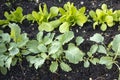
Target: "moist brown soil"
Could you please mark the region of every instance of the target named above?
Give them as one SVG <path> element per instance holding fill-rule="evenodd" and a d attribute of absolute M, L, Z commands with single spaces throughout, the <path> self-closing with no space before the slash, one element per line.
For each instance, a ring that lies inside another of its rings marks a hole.
<path fill-rule="evenodd" d="M 17 63 L 17 65 L 12 67 L 11 67 L 10 71 L 8 71 L 7 75 L 2 75 L 0 72 L 0 80 L 90 80 L 90 78 L 93 80 L 113 80 L 118 78 L 118 70 L 116 66 L 113 66 L 113 68 L 109 70 L 104 67 L 106 66 L 102 65 L 96 65 L 96 66 L 91 64 L 89 68 L 85 68 L 83 67 L 83 63 L 80 63 L 76 65 L 70 64 L 73 70 L 70 72 L 65 72 L 60 69 L 59 68 L 56 74 L 54 74 L 49 71 L 49 67 L 50 63 L 48 60 L 41 68 L 37 70 L 33 67 L 30 68 L 28 63 L 23 57 L 23 61 L 21 63 Z M 38 11 L 38 9 L 39 3 L 41 4 L 46 3 L 48 7 L 55 6 L 62 6 L 67 2 L 69 1 L 74 3 L 77 8 L 79 8 L 83 6 L 85 6 L 87 9 L 86 14 L 90 9 L 94 10 L 98 8 L 104 3 L 106 3 L 107 4 L 109 8 L 118 9 L 120 9 L 120 0 L 61 0 L 61 2 L 58 1 L 60 0 L 40 0 L 38 4 L 34 1 L 26 0 L 0 0 L 0 19 L 4 19 L 4 12 L 16 9 L 16 7 L 20 6 L 22 7 L 24 11 L 24 15 L 30 13 L 34 10 Z M 111 28 L 108 28 L 107 31 L 103 32 L 99 29 L 99 27 L 95 30 L 92 29 L 92 23 L 87 22 L 81 29 L 76 25 L 77 26 L 72 27 L 72 31 L 74 31 L 75 35 L 76 36 L 80 36 L 84 37 L 86 41 L 80 46 L 80 50 L 81 48 L 84 52 L 88 51 L 91 45 L 91 44 L 87 39 L 94 35 L 92 34 L 98 33 L 102 34 L 105 38 L 105 41 L 104 41 L 106 45 L 111 41 L 116 34 L 120 34 L 120 31 L 118 31 L 118 24 Z M 22 32 L 24 32 L 28 33 L 28 37 L 30 37 L 30 39 L 34 39 L 36 35 L 38 32 L 38 27 L 37 23 L 32 24 L 30 21 L 24 20 L 22 24 L 19 24 L 22 30 Z M 6 5 L 6 1 L 7 2 L 10 1 L 12 5 L 8 6 Z M 10 29 L 6 28 L 5 27 L 4 32 L 10 32 Z M 60 34 L 57 28 L 54 32 L 58 35 Z M 77 31 L 78 29 L 78 33 Z"/>

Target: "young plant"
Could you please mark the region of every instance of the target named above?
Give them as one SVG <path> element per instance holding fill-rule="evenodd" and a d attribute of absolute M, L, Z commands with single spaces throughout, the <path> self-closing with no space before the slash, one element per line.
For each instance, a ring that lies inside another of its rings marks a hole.
<path fill-rule="evenodd" d="M 99 25 L 101 25 L 100 28 L 103 32 L 104 31 L 107 29 L 107 25 L 109 27 L 111 27 L 115 25 L 115 21 L 118 21 L 117 16 L 118 16 L 115 10 L 114 12 L 112 9 L 108 9 L 106 4 L 102 4 L 101 9 L 96 9 L 96 11 L 91 10 L 89 13 L 89 14 L 92 18 L 94 22 L 95 21 L 93 24 L 93 29 L 95 29 L 97 25 L 101 24 Z"/>
<path fill-rule="evenodd" d="M 2 74 L 6 74 L 7 73 L 7 69 L 10 69 L 11 64 L 12 66 L 16 65 L 17 61 L 21 61 L 22 56 L 23 52 L 23 49 L 25 52 L 25 46 L 28 41 L 27 35 L 26 33 L 22 34 L 21 35 L 21 31 L 18 25 L 13 23 L 14 24 L 11 24 L 7 25 L 11 28 L 11 32 L 10 35 L 7 33 L 5 33 L 1 32 L 0 35 L 0 70 Z"/>
<path fill-rule="evenodd" d="M 57 19 L 53 20 L 53 19 L 58 16 L 59 9 L 58 8 L 54 6 L 50 8 L 50 12 L 48 12 L 47 6 L 45 3 L 43 6 L 43 9 L 41 4 L 39 7 L 39 12 L 33 11 L 32 10 L 32 14 L 29 14 L 26 16 L 28 20 L 30 20 L 34 22 L 35 20 L 37 22 L 39 26 L 39 30 L 41 31 L 45 31 L 44 30 L 48 32 L 53 31 L 55 27 L 56 29 L 60 24 L 61 23 L 60 20 L 55 20 Z M 51 20 L 53 21 L 50 21 Z"/>
<path fill-rule="evenodd" d="M 103 53 L 105 55 L 99 58 L 101 59 L 97 60 L 96 59 L 97 63 L 104 65 L 107 65 L 105 66 L 109 69 L 111 69 L 113 65 L 116 65 L 118 67 L 119 73 L 119 80 L 120 78 L 120 69 L 119 62 L 116 60 L 120 58 L 120 34 L 116 35 L 113 40 L 108 46 L 107 48 L 104 43 L 103 44 L 104 38 L 99 34 L 95 34 L 94 36 L 90 38 L 90 40 L 100 44 L 98 47 L 96 46 L 92 49 L 96 51 L 99 53 Z"/>
<path fill-rule="evenodd" d="M 17 22 L 15 23 L 19 22 L 22 23 L 22 22 L 25 18 L 23 14 L 23 9 L 21 7 L 17 7 L 15 11 L 10 11 L 10 13 L 6 12 L 5 11 L 4 15 L 6 19 L 4 20 L 0 20 L 0 25 L 1 25 L 5 26 L 9 24 L 9 22 Z"/>
<path fill-rule="evenodd" d="M 59 8 L 60 13 L 61 15 L 60 20 L 62 23 L 59 28 L 59 31 L 62 33 L 69 31 L 70 27 L 70 26 L 74 26 L 76 24 L 80 26 L 83 26 L 86 21 L 87 21 L 87 17 L 85 16 L 85 12 L 86 8 L 84 7 L 83 7 L 78 10 L 77 9 L 74 5 L 73 3 L 67 2 L 64 6 L 64 8 Z"/>

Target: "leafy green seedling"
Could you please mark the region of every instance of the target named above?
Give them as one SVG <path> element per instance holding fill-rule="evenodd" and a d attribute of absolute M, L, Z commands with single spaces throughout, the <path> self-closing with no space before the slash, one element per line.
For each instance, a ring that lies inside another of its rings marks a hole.
<path fill-rule="evenodd" d="M 107 26 L 110 27 L 114 26 L 115 22 L 116 20 L 117 22 L 116 18 L 117 20 L 117 16 L 116 11 L 111 10 L 113 9 L 108 9 L 106 4 L 102 4 L 101 9 L 96 9 L 96 11 L 91 10 L 89 13 L 89 14 L 92 18 L 94 22 L 95 21 L 93 24 L 93 29 L 95 29 L 97 25 L 101 24 L 99 25 L 101 25 L 100 29 L 103 31 L 105 31 L 107 28 Z"/>
<path fill-rule="evenodd" d="M 83 26 L 86 21 L 87 21 L 87 17 L 85 16 L 85 12 L 86 8 L 84 7 L 83 7 L 78 10 L 77 9 L 74 5 L 73 3 L 67 2 L 64 6 L 64 8 L 59 8 L 60 13 L 61 15 L 60 20 L 62 23 L 59 28 L 59 30 L 61 33 L 68 32 L 71 25 L 74 26 L 72 25 L 78 24 L 79 26 Z"/>
<path fill-rule="evenodd" d="M 44 31 L 44 30 L 48 32 L 55 30 L 53 29 L 56 28 L 61 24 L 60 20 L 54 20 L 51 19 L 53 19 L 57 16 L 58 16 L 59 9 L 58 8 L 54 6 L 50 8 L 50 12 L 48 11 L 47 6 L 45 3 L 43 6 L 43 9 L 41 4 L 39 7 L 39 12 L 33 11 L 32 10 L 32 14 L 28 14 L 27 17 L 28 20 L 32 20 L 33 22 L 36 21 L 39 25 L 39 29 L 40 31 Z M 49 20 L 53 20 L 52 21 L 51 21 Z"/>

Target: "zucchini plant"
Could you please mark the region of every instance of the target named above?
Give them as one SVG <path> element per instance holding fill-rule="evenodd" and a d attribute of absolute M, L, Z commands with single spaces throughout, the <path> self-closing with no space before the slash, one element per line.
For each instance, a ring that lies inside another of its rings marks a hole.
<path fill-rule="evenodd" d="M 66 5 L 65 3 L 63 8 L 59 8 L 60 14 L 61 14 L 60 19 L 60 20 L 62 23 L 59 28 L 59 31 L 62 33 L 69 31 L 70 27 L 70 26 L 74 26 L 76 24 L 80 26 L 81 26 L 85 25 L 83 24 L 87 22 L 87 15 L 86 17 L 85 12 L 86 8 L 84 7 L 83 7 L 79 9 L 76 8 L 73 3 L 67 2 Z"/>
<path fill-rule="evenodd" d="M 21 30 L 18 25 L 13 23 L 14 24 L 10 24 L 8 25 L 11 29 L 11 31 L 10 35 L 7 33 L 0 32 L 0 70 L 2 74 L 6 74 L 7 73 L 7 69 L 10 69 L 11 64 L 12 66 L 16 65 L 17 61 L 22 61 L 22 54 L 24 54 L 26 48 L 25 47 L 25 46 L 29 39 L 28 38 L 26 33 L 21 34 Z"/>
<path fill-rule="evenodd" d="M 32 14 L 28 14 L 26 17 L 27 19 L 33 21 L 33 22 L 36 21 L 38 23 L 39 27 L 38 29 L 41 31 L 45 31 L 44 30 L 48 32 L 53 31 L 55 27 L 56 29 L 60 24 L 61 23 L 60 20 L 54 18 L 58 16 L 59 9 L 57 9 L 59 8 L 54 6 L 50 8 L 50 11 L 48 11 L 47 6 L 45 3 L 43 6 L 43 9 L 41 4 L 39 7 L 39 11 L 38 12 L 34 11 L 32 11 Z"/>
<path fill-rule="evenodd" d="M 114 23 L 119 21 L 119 17 L 118 19 L 119 15 L 117 10 L 113 11 L 112 9 L 108 9 L 106 4 L 102 4 L 101 9 L 96 9 L 96 11 L 91 10 L 89 13 L 89 14 L 93 20 L 94 21 L 93 25 L 93 29 L 95 29 L 97 25 L 101 24 L 99 25 L 101 25 L 100 28 L 103 32 L 104 31 L 107 29 L 107 25 L 108 27 L 112 27 L 116 24 Z"/>
<path fill-rule="evenodd" d="M 22 22 L 25 18 L 23 14 L 23 9 L 21 7 L 17 7 L 15 11 L 10 11 L 10 13 L 7 12 L 7 10 L 4 14 L 4 15 L 6 19 L 4 20 L 0 20 L 0 25 L 6 26 L 7 25 L 11 22 L 13 22 L 18 23 L 16 22 L 22 23 Z"/>

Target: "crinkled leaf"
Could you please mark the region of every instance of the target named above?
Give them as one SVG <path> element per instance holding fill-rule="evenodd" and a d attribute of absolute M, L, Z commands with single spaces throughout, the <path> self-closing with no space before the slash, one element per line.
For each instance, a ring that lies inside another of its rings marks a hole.
<path fill-rule="evenodd" d="M 37 40 L 40 42 L 42 42 L 43 34 L 43 32 L 39 32 L 37 35 Z"/>
<path fill-rule="evenodd" d="M 13 56 L 19 53 L 19 49 L 17 48 L 11 48 L 13 49 L 9 50 L 11 56 Z"/>
<path fill-rule="evenodd" d="M 55 73 L 58 68 L 58 63 L 59 62 L 55 61 L 53 62 L 52 62 L 50 66 L 50 70 L 51 72 Z"/>
<path fill-rule="evenodd" d="M 61 69 L 64 71 L 68 72 L 72 70 L 70 66 L 67 64 L 63 62 L 61 62 L 60 65 Z"/>
<path fill-rule="evenodd" d="M 4 42 L 8 42 L 9 43 L 11 39 L 10 40 L 10 35 L 7 33 L 5 33 L 1 35 L 2 38 Z"/>
<path fill-rule="evenodd" d="M 90 40 L 95 42 L 98 43 L 103 43 L 104 39 L 104 38 L 101 34 L 98 33 L 94 34 L 91 38 L 90 36 Z"/>
<path fill-rule="evenodd" d="M 99 59 L 97 58 L 92 58 L 94 59 L 90 59 L 90 62 L 95 65 L 98 63 L 99 63 Z"/>
<path fill-rule="evenodd" d="M 107 23 L 108 26 L 111 27 L 113 26 L 113 17 L 111 16 L 106 16 L 105 19 Z"/>

